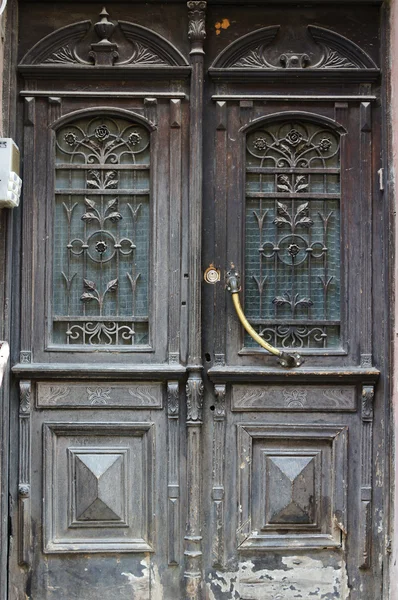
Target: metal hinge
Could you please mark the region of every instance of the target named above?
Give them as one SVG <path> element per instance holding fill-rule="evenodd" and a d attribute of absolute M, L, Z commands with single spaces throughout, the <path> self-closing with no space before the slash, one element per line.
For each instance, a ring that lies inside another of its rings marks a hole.
<path fill-rule="evenodd" d="M 380 191 L 384 191 L 384 168 L 380 168 L 378 171 L 379 181 L 379 187 Z"/>

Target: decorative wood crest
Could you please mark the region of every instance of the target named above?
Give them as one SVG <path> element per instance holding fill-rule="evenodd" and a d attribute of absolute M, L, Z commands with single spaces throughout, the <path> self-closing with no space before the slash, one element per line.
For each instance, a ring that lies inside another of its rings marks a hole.
<path fill-rule="evenodd" d="M 188 66 L 186 59 L 173 45 L 160 35 L 144 27 L 123 21 L 110 21 L 108 11 L 104 7 L 101 12 L 99 21 L 92 25 L 91 21 L 83 21 L 59 29 L 39 41 L 24 57 L 20 63 L 20 67 L 34 66 L 75 66 L 80 68 L 86 66 L 107 67 L 111 66 L 152 67 Z"/>
<path fill-rule="evenodd" d="M 276 39 L 281 26 L 271 26 L 257 30 L 238 39 L 221 52 L 214 62 L 210 70 L 214 74 L 226 69 L 243 70 L 270 70 L 274 71 L 295 70 L 333 70 L 337 69 L 374 70 L 378 69 L 371 57 L 352 41 L 339 34 L 324 28 L 310 25 L 307 30 L 318 48 L 314 48 L 313 52 L 303 53 L 286 51 L 279 54 Z"/>
<path fill-rule="evenodd" d="M 187 3 L 189 20 L 188 37 L 191 42 L 192 47 L 191 54 L 198 53 L 203 53 L 203 43 L 206 37 L 205 18 L 207 2 L 205 1 L 188 1 Z"/>

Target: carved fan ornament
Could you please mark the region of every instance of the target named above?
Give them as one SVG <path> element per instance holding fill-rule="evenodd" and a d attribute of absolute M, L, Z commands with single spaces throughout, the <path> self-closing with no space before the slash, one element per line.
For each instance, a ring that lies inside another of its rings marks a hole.
<path fill-rule="evenodd" d="M 37 66 L 66 65 L 64 66 L 90 67 L 94 66 L 105 67 L 115 66 L 120 67 L 132 66 L 137 67 L 150 66 L 163 67 L 188 66 L 188 62 L 176 48 L 160 35 L 144 27 L 123 21 L 111 21 L 105 6 L 99 15 L 100 19 L 94 25 L 88 20 L 64 27 L 54 32 L 38 42 L 25 56 L 21 62 L 20 67 Z"/>
<path fill-rule="evenodd" d="M 274 43 L 281 26 L 272 26 L 261 29 L 242 37 L 231 44 L 217 57 L 212 66 L 211 70 L 218 69 L 261 69 L 274 70 L 305 69 L 309 70 L 328 69 L 377 69 L 376 64 L 360 47 L 350 40 L 334 32 L 321 27 L 313 26 L 308 26 L 308 32 L 320 49 L 321 54 L 311 58 L 310 53 L 304 53 L 287 51 L 280 54 L 278 58 L 274 58 L 275 52 Z"/>

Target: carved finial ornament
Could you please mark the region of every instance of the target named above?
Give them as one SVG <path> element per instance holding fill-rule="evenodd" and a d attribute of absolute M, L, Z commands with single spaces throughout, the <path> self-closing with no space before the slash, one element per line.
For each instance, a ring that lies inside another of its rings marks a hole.
<path fill-rule="evenodd" d="M 190 54 L 203 54 L 203 43 L 206 37 L 205 20 L 205 14 L 207 3 L 206 1 L 189 1 L 187 4 L 189 11 L 188 15 L 189 19 L 188 37 L 191 42 L 191 50 Z"/>
<path fill-rule="evenodd" d="M 104 66 L 112 66 L 119 56 L 117 49 L 117 44 L 111 42 L 109 39 L 112 35 L 115 29 L 115 24 L 108 20 L 109 14 L 104 6 L 100 14 L 100 20 L 94 26 L 95 31 L 100 39 L 100 41 L 91 45 L 91 51 L 88 55 L 94 59 L 95 65 Z"/>

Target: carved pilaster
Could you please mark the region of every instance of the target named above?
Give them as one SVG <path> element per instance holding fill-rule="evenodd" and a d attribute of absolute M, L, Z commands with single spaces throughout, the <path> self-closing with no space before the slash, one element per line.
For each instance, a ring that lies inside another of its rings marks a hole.
<path fill-rule="evenodd" d="M 180 521 L 179 514 L 180 510 L 179 463 L 179 385 L 177 381 L 169 381 L 167 385 L 167 404 L 168 426 L 168 565 L 179 565 L 180 543 Z"/>
<path fill-rule="evenodd" d="M 225 427 L 226 405 L 226 386 L 223 384 L 214 386 L 215 395 L 214 418 L 213 447 L 213 475 L 212 498 L 213 502 L 212 517 L 212 558 L 213 566 L 218 567 L 223 567 L 224 563 L 225 540 L 224 521 L 224 473 L 225 451 Z"/>
<path fill-rule="evenodd" d="M 203 103 L 204 59 L 203 44 L 205 37 L 205 16 L 206 2 L 202 1 L 188 2 L 189 16 L 189 23 L 188 36 L 191 42 L 191 53 L 192 70 L 190 96 L 190 161 L 189 184 L 189 298 L 189 363 L 195 367 L 201 364 L 201 283 L 202 279 L 201 264 L 202 220 L 202 205 L 203 173 L 202 169 L 203 155 Z"/>
<path fill-rule="evenodd" d="M 359 567 L 363 569 L 369 568 L 371 564 L 371 550 L 372 508 L 372 480 L 373 446 L 373 418 L 374 386 L 362 386 L 362 421 L 361 444 L 361 479 L 360 534 L 359 557 Z"/>
<path fill-rule="evenodd" d="M 201 499 L 202 463 L 201 459 L 202 449 L 202 413 L 204 388 L 200 372 L 192 371 L 190 375 L 186 386 L 187 404 L 187 525 L 185 539 L 185 570 L 184 574 L 186 585 L 186 597 L 190 600 L 199 600 L 201 596 L 201 563 L 202 555 L 201 544 L 202 540 L 201 531 Z"/>
<path fill-rule="evenodd" d="M 30 473 L 31 469 L 30 465 L 31 427 L 31 381 L 20 381 L 19 429 L 19 475 L 18 494 L 19 516 L 19 530 L 18 534 L 19 552 L 19 564 L 28 566 L 30 565 L 31 545 L 31 509 L 30 486 Z"/>

